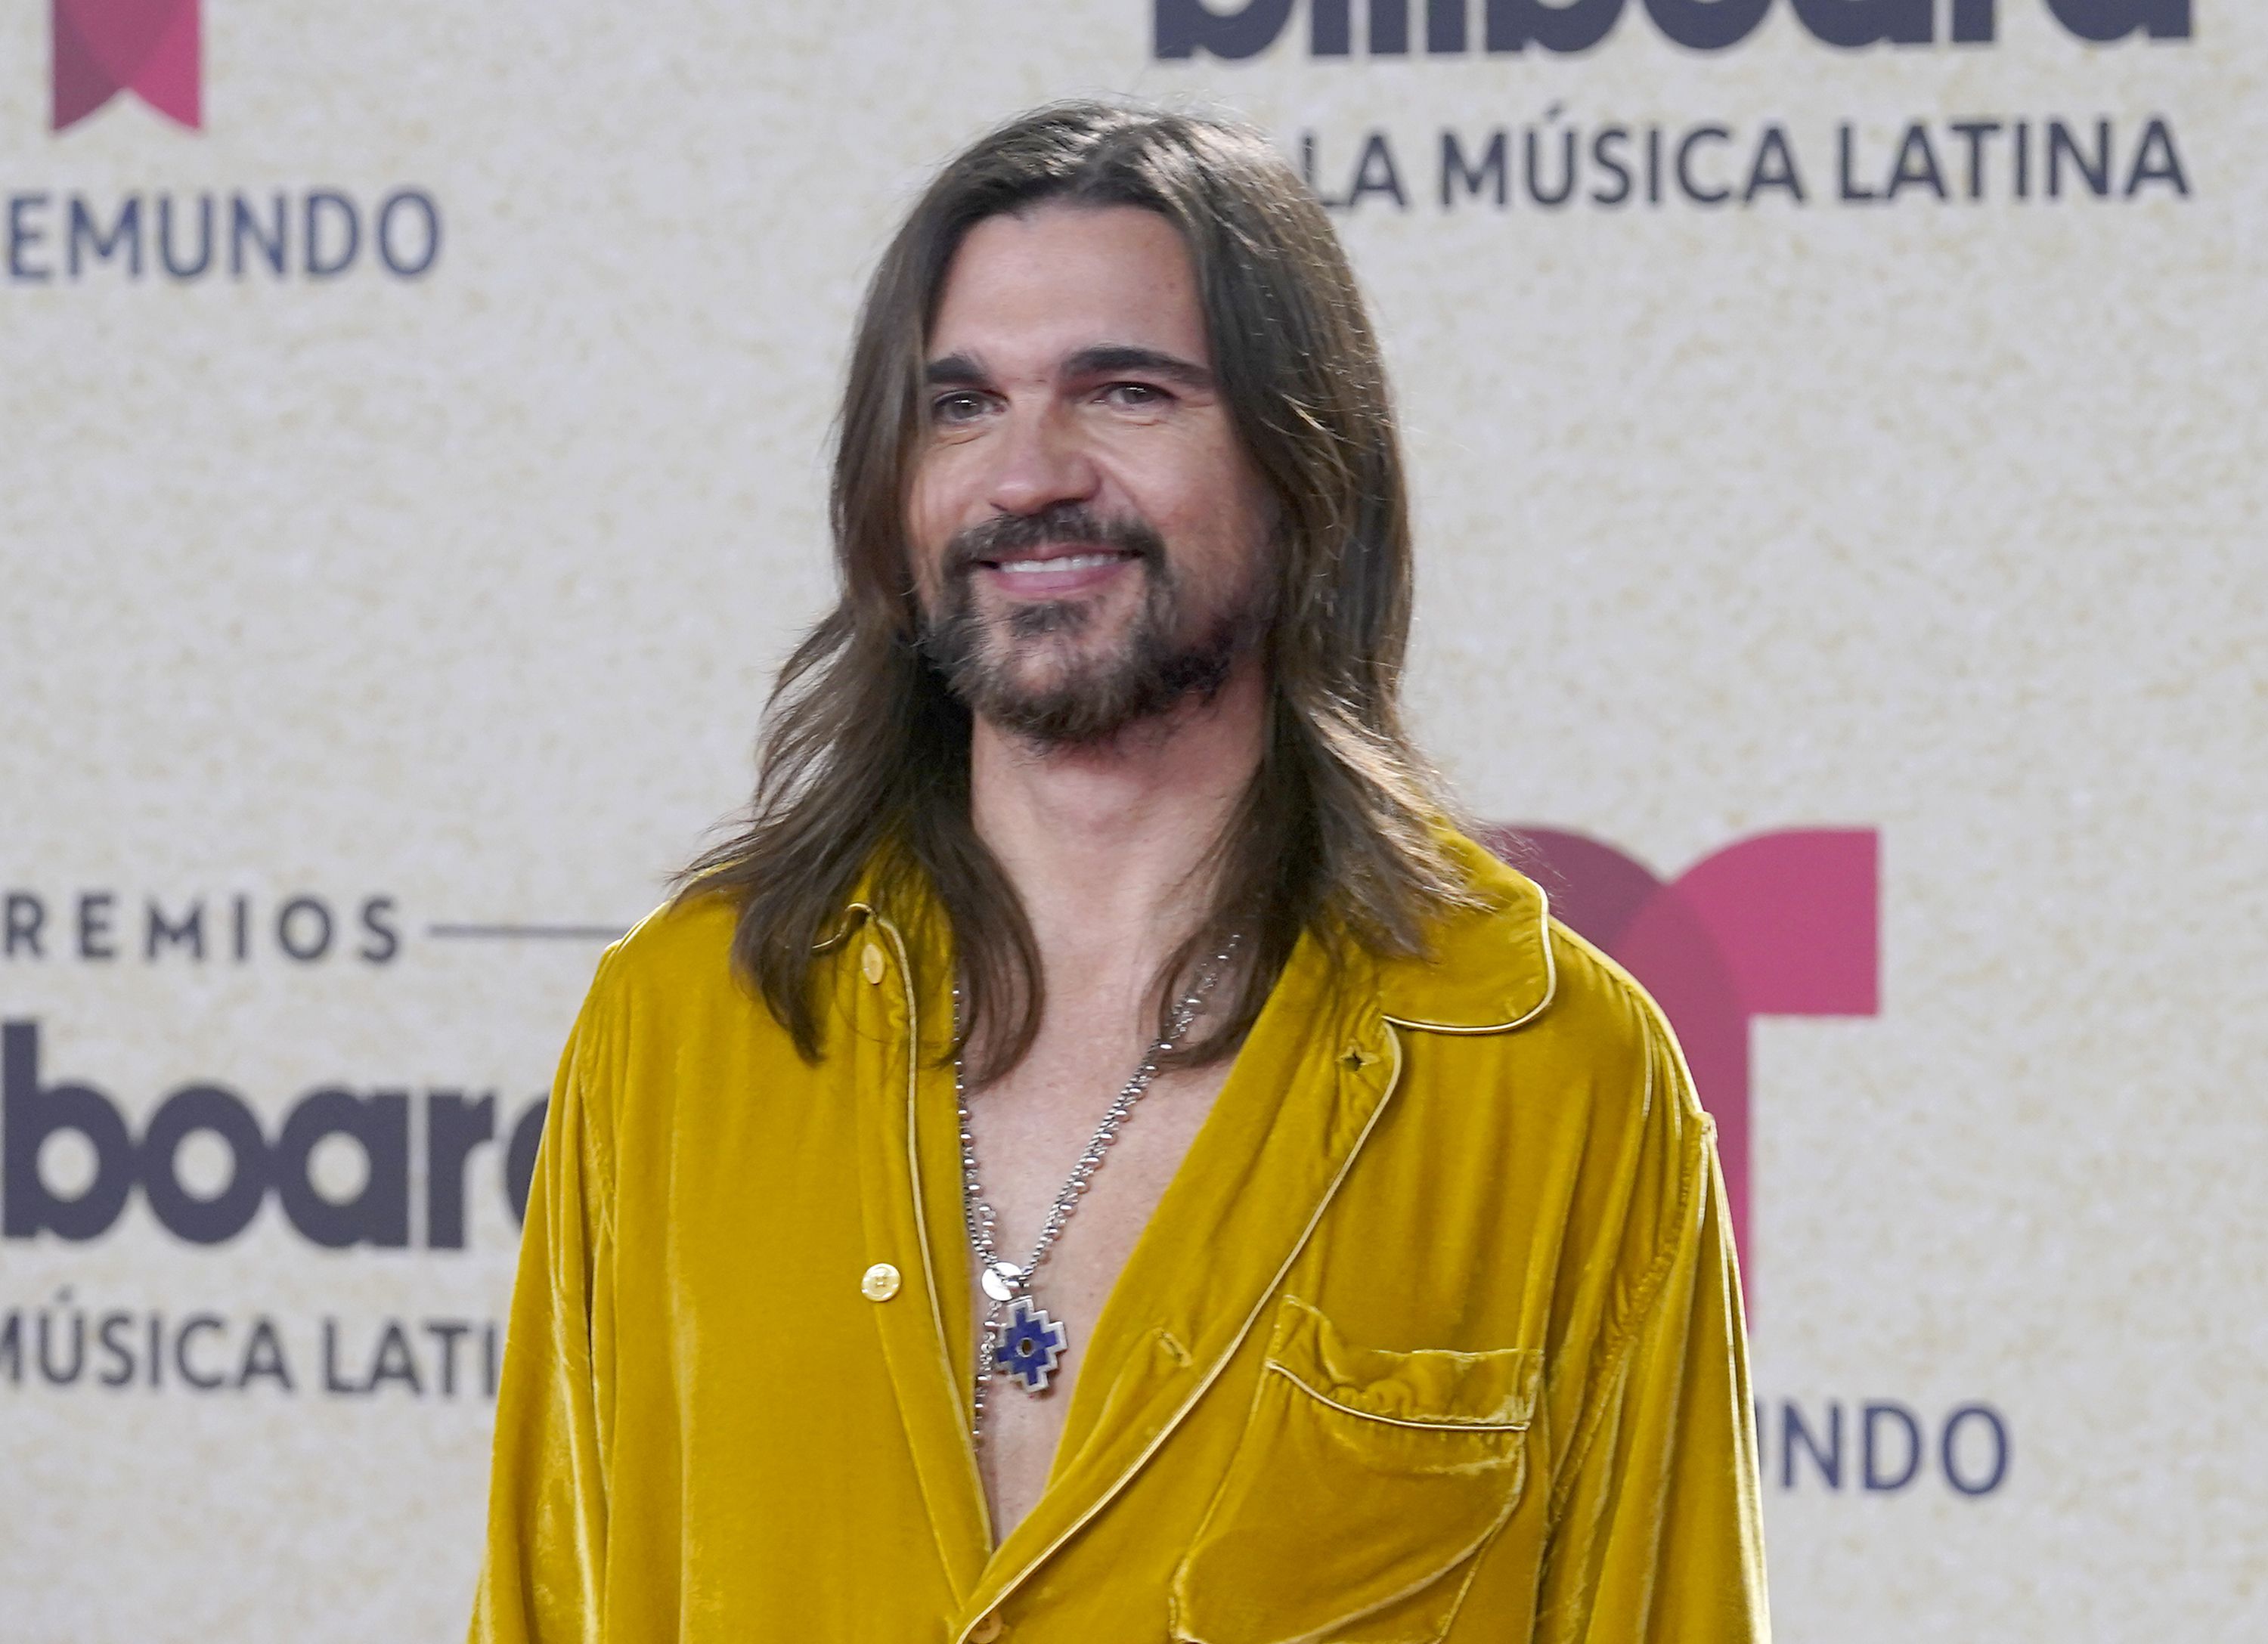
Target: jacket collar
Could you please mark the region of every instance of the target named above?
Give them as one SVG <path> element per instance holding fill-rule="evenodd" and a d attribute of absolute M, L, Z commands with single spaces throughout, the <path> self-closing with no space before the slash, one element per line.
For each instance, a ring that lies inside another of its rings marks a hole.
<path fill-rule="evenodd" d="M 1382 957 L 1373 959 L 1380 1012 L 1399 1026 L 1455 1034 L 1498 1032 L 1521 1027 L 1539 1016 L 1550 1005 L 1556 989 L 1548 899 L 1543 889 L 1466 836 L 1445 831 L 1439 837 L 1462 870 L 1478 906 L 1452 914 L 1435 922 L 1427 954 L 1417 957 Z"/>
<path fill-rule="evenodd" d="M 1467 836 L 1445 829 L 1438 837 L 1465 878 L 1477 906 L 1454 913 L 1435 922 L 1425 955 L 1369 957 L 1381 1014 L 1399 1026 L 1454 1034 L 1501 1032 L 1526 1025 L 1546 1010 L 1557 992 L 1549 898 L 1542 887 Z M 881 909 L 877 901 L 876 875 L 871 866 L 860 877 L 842 914 L 815 947 L 822 954 L 841 944 L 867 915 L 881 911 L 909 934 L 933 938 L 916 943 L 920 949 L 934 946 L 935 907 L 923 897 L 918 906 Z"/>

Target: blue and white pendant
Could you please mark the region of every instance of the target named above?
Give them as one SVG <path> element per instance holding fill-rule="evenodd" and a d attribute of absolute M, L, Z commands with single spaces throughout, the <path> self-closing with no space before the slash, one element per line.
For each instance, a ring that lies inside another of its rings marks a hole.
<path fill-rule="evenodd" d="M 997 1328 L 991 1350 L 995 1369 L 1017 1380 L 1027 1394 L 1043 1391 L 1068 1347 L 1067 1331 L 1027 1296 L 1019 1296 L 1009 1304 L 1005 1317 Z"/>

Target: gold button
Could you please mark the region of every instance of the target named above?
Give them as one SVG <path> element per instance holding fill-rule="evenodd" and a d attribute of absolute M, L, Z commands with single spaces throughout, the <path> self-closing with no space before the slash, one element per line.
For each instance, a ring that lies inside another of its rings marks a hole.
<path fill-rule="evenodd" d="M 993 1644 L 1004 1633 L 1005 1626 L 997 1611 L 989 1612 L 976 1623 L 968 1635 L 973 1644 Z"/>
<path fill-rule="evenodd" d="M 901 1274 L 895 1266 L 887 1263 L 877 1263 L 868 1268 L 861 1279 L 861 1292 L 870 1300 L 880 1303 L 892 1299 L 901 1288 Z"/>
<path fill-rule="evenodd" d="M 885 973 L 886 961 L 880 948 L 870 941 L 864 948 L 861 963 L 862 972 L 869 984 L 880 984 Z"/>

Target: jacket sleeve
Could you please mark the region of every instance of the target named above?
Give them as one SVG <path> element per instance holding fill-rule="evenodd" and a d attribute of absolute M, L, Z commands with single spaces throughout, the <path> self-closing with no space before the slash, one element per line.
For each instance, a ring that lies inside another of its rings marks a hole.
<path fill-rule="evenodd" d="M 598 1639 L 603 1609 L 608 1518 L 607 1454 L 613 1317 L 610 1209 L 599 1078 L 596 988 L 563 1054 L 549 1106 L 527 1201 L 497 1398 L 486 1548 L 470 1633 L 473 1644 L 563 1644 Z"/>
<path fill-rule="evenodd" d="M 1712 1126 L 1700 1110 L 1674 1038 L 1656 1016 L 1647 1061 L 1648 1149 L 1639 1173 L 1659 1183 L 1657 1214 L 1638 1215 L 1649 1237 L 1624 1252 L 1626 1310 L 1607 1328 L 1593 1357 L 1593 1379 L 1555 1487 L 1553 1525 L 1543 1579 L 1537 1638 L 1556 1644 L 1758 1644 L 1769 1639 L 1757 1464 L 1741 1289 Z"/>

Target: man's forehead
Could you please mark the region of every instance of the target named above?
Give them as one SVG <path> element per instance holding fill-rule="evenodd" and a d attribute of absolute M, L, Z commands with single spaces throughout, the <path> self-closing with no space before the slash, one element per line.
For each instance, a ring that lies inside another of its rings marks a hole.
<path fill-rule="evenodd" d="M 1084 207 L 1053 204 L 987 218 L 968 230 L 947 269 L 927 343 L 932 363 L 949 359 L 991 371 L 1059 371 L 1099 350 L 1143 351 L 1203 364 L 1209 357 L 1203 311 L 1186 248 L 1174 226 L 1155 212 L 1130 206 Z"/>

